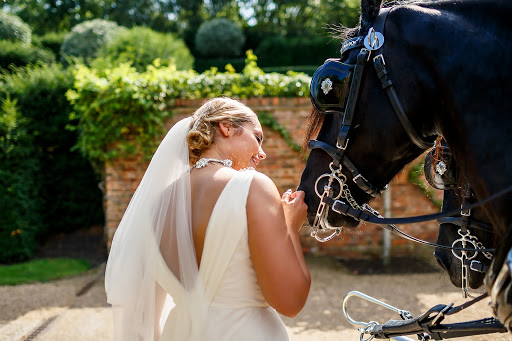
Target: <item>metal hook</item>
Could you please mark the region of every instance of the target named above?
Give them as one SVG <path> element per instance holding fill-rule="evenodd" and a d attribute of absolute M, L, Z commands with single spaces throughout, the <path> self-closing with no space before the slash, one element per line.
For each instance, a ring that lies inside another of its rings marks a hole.
<path fill-rule="evenodd" d="M 380 305 L 399 314 L 402 318 L 406 319 L 410 318 L 411 314 L 409 311 L 403 310 L 392 306 L 384 302 L 378 300 L 372 297 L 358 291 L 352 291 L 345 295 L 343 302 L 343 313 L 349 322 L 354 325 L 358 325 L 367 326 L 368 324 L 367 322 L 357 321 L 350 317 L 348 313 L 347 306 L 348 301 L 351 297 L 356 296 L 360 298 L 364 299 L 372 303 Z"/>

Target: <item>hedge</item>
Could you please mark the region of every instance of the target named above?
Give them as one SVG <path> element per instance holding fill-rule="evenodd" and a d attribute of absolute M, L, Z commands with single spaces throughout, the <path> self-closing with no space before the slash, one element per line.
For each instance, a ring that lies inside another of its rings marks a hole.
<path fill-rule="evenodd" d="M 33 180 L 41 187 L 38 196 L 41 200 L 40 207 L 42 225 L 39 234 L 44 236 L 61 232 L 68 232 L 103 222 L 102 194 L 98 186 L 101 177 L 94 172 L 89 162 L 77 151 L 72 149 L 77 139 L 76 133 L 66 128 L 77 124 L 69 119 L 72 108 L 64 93 L 73 85 L 73 73 L 56 64 L 44 67 L 36 66 L 16 69 L 11 75 L 4 74 L 0 80 L 0 98 L 6 96 L 17 101 L 17 107 L 21 115 L 26 122 L 25 127 L 27 134 L 32 137 L 31 144 L 34 148 L 33 155 L 39 164 L 39 170 L 36 175 L 23 180 L 29 182 Z"/>
<path fill-rule="evenodd" d="M 98 52 L 99 58 L 105 59 L 111 67 L 122 63 L 131 62 L 134 67 L 139 71 L 143 71 L 157 59 L 162 66 L 167 66 L 174 63 L 178 70 L 185 70 L 192 69 L 194 62 L 194 58 L 183 41 L 172 34 L 168 34 L 157 32 L 145 27 L 133 27 L 133 28 L 122 30 L 107 44 Z"/>
<path fill-rule="evenodd" d="M 340 43 L 332 38 L 316 37 L 295 37 L 273 36 L 265 38 L 255 50 L 255 54 L 259 56 L 258 64 L 262 67 L 289 66 L 298 65 L 320 65 L 328 58 L 334 58 L 339 57 L 339 53 Z"/>
<path fill-rule="evenodd" d="M 30 258 L 37 247 L 36 238 L 42 226 L 41 221 L 41 209 L 39 197 L 40 189 L 40 183 L 36 180 L 41 171 L 39 161 L 36 155 L 36 147 L 33 143 L 33 137 L 27 129 L 27 121 L 20 114 L 16 100 L 7 97 L 1 100 L 0 113 L 0 263 L 9 263 L 22 261 Z"/>
<path fill-rule="evenodd" d="M 30 64 L 50 64 L 55 62 L 55 56 L 52 51 L 27 44 L 18 42 L 13 42 L 6 40 L 0 40 L 0 68 L 8 70 L 12 67 L 21 67 Z"/>

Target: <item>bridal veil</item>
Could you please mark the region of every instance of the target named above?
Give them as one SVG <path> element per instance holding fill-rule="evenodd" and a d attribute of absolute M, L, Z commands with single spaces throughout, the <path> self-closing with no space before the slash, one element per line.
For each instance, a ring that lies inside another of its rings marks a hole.
<path fill-rule="evenodd" d="M 107 300 L 113 307 L 115 340 L 158 340 L 163 326 L 176 302 L 176 307 L 172 313 L 176 315 L 181 328 L 190 340 L 194 331 L 187 327 L 191 320 L 201 318 L 201 308 L 181 307 L 178 301 L 193 306 L 201 304 L 182 298 L 192 292 L 199 293 L 198 269 L 191 229 L 190 169 L 188 148 L 186 137 L 192 121 L 191 116 L 176 123 L 164 138 L 154 155 L 141 182 L 131 200 L 113 238 L 105 275 L 105 286 L 107 294 Z M 163 267 L 167 274 L 167 283 L 173 287 L 172 297 L 168 294 L 169 290 L 160 280 Z M 198 295 L 193 296 L 198 300 Z"/>

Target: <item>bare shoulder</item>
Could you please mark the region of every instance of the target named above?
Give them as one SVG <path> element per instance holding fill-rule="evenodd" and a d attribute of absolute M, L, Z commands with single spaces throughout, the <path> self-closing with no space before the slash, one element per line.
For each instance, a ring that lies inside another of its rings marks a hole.
<path fill-rule="evenodd" d="M 249 195 L 249 199 L 251 196 L 255 197 L 268 196 L 272 196 L 279 195 L 278 189 L 273 181 L 266 175 L 260 172 L 256 172 L 253 178 L 251 185 Z"/>
<path fill-rule="evenodd" d="M 278 190 L 274 182 L 266 175 L 262 173 L 256 172 L 251 183 L 247 200 L 247 207 L 249 215 L 249 218 L 254 217 L 258 220 L 264 219 L 277 213 L 281 208 L 280 202 L 281 198 Z"/>

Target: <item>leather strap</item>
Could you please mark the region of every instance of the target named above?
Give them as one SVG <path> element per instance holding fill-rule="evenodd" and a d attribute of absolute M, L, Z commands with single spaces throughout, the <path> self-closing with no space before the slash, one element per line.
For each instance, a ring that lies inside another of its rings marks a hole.
<path fill-rule="evenodd" d="M 341 201 L 330 198 L 324 198 L 324 202 L 332 206 L 335 211 L 341 214 L 349 215 L 354 218 L 375 224 L 405 224 L 422 222 L 457 215 L 466 210 L 475 208 L 500 197 L 512 191 L 512 185 L 502 190 L 487 198 L 472 204 L 462 207 L 462 208 L 440 213 L 403 218 L 380 218 L 363 211 L 355 209 Z"/>
<path fill-rule="evenodd" d="M 360 48 L 364 46 L 363 42 L 364 38 L 363 36 L 359 36 L 345 41 L 342 45 L 340 50 L 340 54 L 343 55 L 345 52 L 355 48 Z"/>
<path fill-rule="evenodd" d="M 308 149 L 321 149 L 328 153 L 333 159 L 335 165 L 341 164 L 347 168 L 351 173 L 353 181 L 364 191 L 368 194 L 374 197 L 378 197 L 385 188 L 381 189 L 374 186 L 365 179 L 348 157 L 344 155 L 340 155 L 338 149 L 324 142 L 316 140 L 311 140 L 308 144 Z"/>
<path fill-rule="evenodd" d="M 391 81 L 388 76 L 387 70 L 385 68 L 385 64 L 383 56 L 380 54 L 374 58 L 374 67 L 381 82 L 383 88 L 386 92 L 389 98 L 394 110 L 402 125 L 412 141 L 417 146 L 422 149 L 426 149 L 431 148 L 434 144 L 425 141 L 418 135 L 407 117 L 394 88 Z"/>
<path fill-rule="evenodd" d="M 485 293 L 468 302 L 458 306 L 453 307 L 453 304 L 446 305 L 440 304 L 433 307 L 419 317 L 405 320 L 390 320 L 382 325 L 375 325 L 369 331 L 369 333 L 379 339 L 387 339 L 396 336 L 427 333 L 433 336 L 435 340 L 440 340 L 444 338 L 450 338 L 491 333 L 506 332 L 507 330 L 501 322 L 494 318 L 487 318 L 465 322 L 446 324 L 440 324 L 445 316 L 455 314 L 463 310 L 489 296 Z"/>
<path fill-rule="evenodd" d="M 472 219 L 468 219 L 467 224 L 466 226 L 469 228 L 483 230 L 492 233 L 492 225 L 485 223 Z M 461 217 L 444 217 L 442 218 L 438 218 L 437 220 L 438 224 L 444 224 L 446 223 L 456 225 L 460 227 L 462 227 L 464 224 Z"/>

